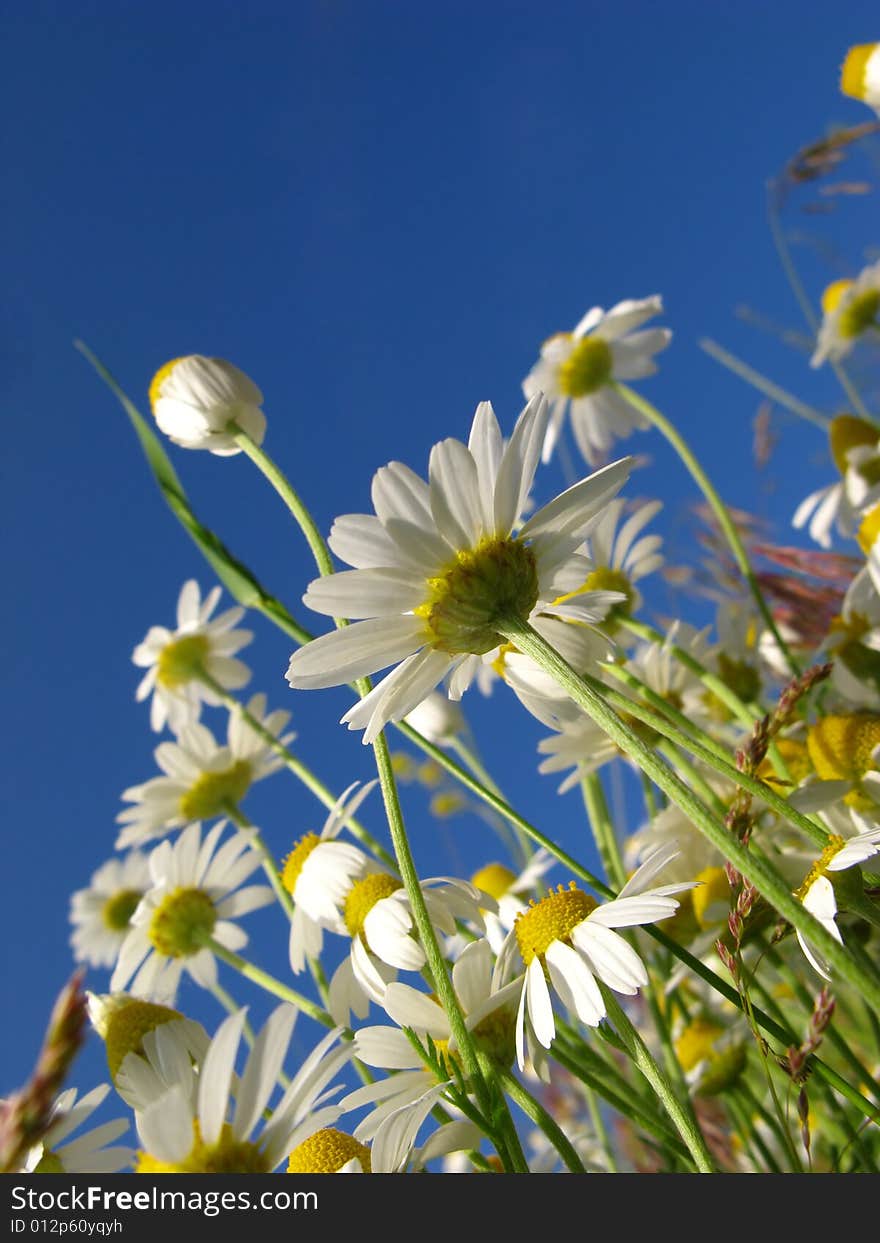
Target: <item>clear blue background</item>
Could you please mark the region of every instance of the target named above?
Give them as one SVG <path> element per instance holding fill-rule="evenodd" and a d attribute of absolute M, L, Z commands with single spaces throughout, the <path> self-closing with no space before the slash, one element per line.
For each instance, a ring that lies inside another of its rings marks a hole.
<path fill-rule="evenodd" d="M 209 571 L 159 499 L 125 416 L 71 344 L 83 337 L 144 409 L 150 376 L 164 360 L 193 351 L 231 358 L 262 386 L 269 425 L 266 447 L 290 474 L 326 532 L 335 514 L 367 509 L 372 471 L 394 456 L 425 473 L 430 444 L 446 435 L 465 436 L 476 401 L 491 397 L 507 432 L 521 406 L 519 385 L 548 333 L 571 327 L 589 305 L 662 292 L 675 339 L 647 393 L 676 420 L 728 500 L 772 519 L 783 542 L 796 501 L 830 476 L 821 433 L 779 416 L 780 447 L 762 476 L 752 469 L 751 424 L 760 398 L 699 351 L 697 338 L 709 333 L 815 404 L 832 411 L 840 400 L 832 376 L 807 369 L 808 339 L 793 347 L 734 315 L 744 302 L 779 324 L 804 331 L 766 229 L 764 186 L 796 149 L 837 125 L 871 119 L 867 109 L 838 95 L 838 68 L 848 46 L 880 37 L 875 2 L 832 7 L 820 2 L 454 3 L 42 3 L 7 7 L 2 91 L 5 261 L 3 514 L 5 606 L 2 612 L 4 852 L 2 923 L 4 1013 L 0 1093 L 29 1073 L 54 995 L 70 972 L 68 898 L 112 852 L 121 789 L 155 773 L 146 708 L 135 704 L 131 650 L 152 623 L 172 623 L 179 586 L 189 575 L 210 586 Z M 306 623 L 324 629 L 298 602 L 313 569 L 296 530 L 247 461 L 171 450 L 197 511 Z M 502 690 L 487 704 L 472 691 L 466 703 L 488 762 L 521 810 L 591 859 L 577 793 L 557 801 L 552 780 L 534 774 L 536 723 L 511 710 Z M 292 712 L 302 755 L 336 790 L 371 772 L 371 754 L 336 724 L 350 693 L 293 694 L 283 679 L 291 644 L 257 617 L 253 686 Z M 786 215 L 794 240 L 823 236 L 831 249 L 795 245 L 811 295 L 862 264 L 877 200 L 824 199 L 808 188 Z M 473 868 L 498 854 L 496 841 L 475 815 L 435 825 L 419 789 L 404 791 L 422 873 Z M 683 561 L 694 531 L 691 481 L 656 437 L 642 436 L 627 446 L 654 459 L 629 492 L 662 496 L 669 560 Z M 246 806 L 280 855 L 325 813 L 283 774 L 255 789 Z M 287 978 L 283 928 L 274 910 L 247 919 L 257 957 Z M 72 1080 L 86 1089 L 104 1075 L 101 1048 L 92 1039 Z M 220 1011 L 185 987 L 180 1001 L 214 1027 Z M 557 465 L 540 476 L 544 498 L 563 482 Z M 655 608 L 689 608 L 660 584 Z M 363 818 L 382 833 L 378 798 Z M 623 828 L 637 827 L 640 808 L 626 807 Z M 105 990 L 107 973 L 90 972 L 89 987 Z"/>

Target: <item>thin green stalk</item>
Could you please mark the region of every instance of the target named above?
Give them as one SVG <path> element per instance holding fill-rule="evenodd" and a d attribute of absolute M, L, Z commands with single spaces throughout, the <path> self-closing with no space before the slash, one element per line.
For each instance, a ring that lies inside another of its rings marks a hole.
<path fill-rule="evenodd" d="M 553 1118 L 534 1096 L 507 1070 L 501 1068 L 498 1073 L 501 1087 L 514 1102 L 545 1135 L 556 1150 L 570 1173 L 583 1174 L 587 1172 L 579 1156 L 569 1140 Z"/>
<path fill-rule="evenodd" d="M 213 939 L 209 937 L 205 942 L 206 947 L 216 956 L 240 973 L 244 977 L 278 998 L 291 1004 L 317 1022 L 329 1028 L 336 1026 L 330 1014 L 315 1003 Z"/>
<path fill-rule="evenodd" d="M 604 985 L 599 984 L 606 1004 L 607 1016 L 624 1045 L 631 1059 L 644 1076 L 658 1097 L 691 1155 L 697 1170 L 701 1173 L 715 1173 L 715 1166 L 704 1139 L 689 1108 L 685 1108 L 677 1097 L 670 1083 L 653 1058 L 643 1040 L 618 1003 L 612 991 Z"/>
<path fill-rule="evenodd" d="M 337 798 L 327 786 L 273 734 L 234 696 L 227 691 L 208 674 L 203 671 L 200 678 L 223 702 L 231 712 L 237 715 L 283 759 L 285 765 L 329 811 L 337 804 Z M 354 816 L 345 820 L 345 827 L 378 858 L 392 868 L 396 865 L 392 856 Z"/>
<path fill-rule="evenodd" d="M 333 563 L 326 544 L 308 510 L 287 478 L 274 462 L 253 440 L 245 431 L 232 424 L 229 429 L 234 431 L 235 442 L 264 475 L 284 502 L 300 528 L 314 557 L 319 572 L 322 576 L 334 573 Z"/>
<path fill-rule="evenodd" d="M 801 418 L 827 431 L 831 422 L 830 418 L 792 395 L 709 338 L 703 338 L 698 343 L 701 349 L 742 379 L 779 405 L 787 409 Z"/>
<path fill-rule="evenodd" d="M 772 634 L 793 674 L 798 675 L 800 671 L 779 631 L 750 563 L 739 533 L 724 503 L 690 448 L 673 424 L 647 400 L 626 385 L 611 381 L 614 390 L 645 417 L 662 433 L 676 451 L 706 499 L 730 548 L 736 563 L 768 628 Z"/>
<path fill-rule="evenodd" d="M 616 841 L 614 826 L 609 815 L 601 779 L 597 773 L 588 773 L 580 781 L 585 806 L 597 848 L 609 881 L 619 889 L 625 884 L 626 875 Z"/>
<path fill-rule="evenodd" d="M 754 1167 L 754 1172 L 760 1172 L 759 1162 L 756 1158 L 756 1152 L 761 1156 L 766 1167 L 765 1172 L 780 1174 L 784 1172 L 776 1158 L 754 1126 L 749 1113 L 750 1105 L 746 1098 L 739 1100 L 739 1094 L 730 1091 L 725 1097 L 725 1103 L 734 1120 L 735 1126 L 745 1147 L 750 1153 Z"/>
<path fill-rule="evenodd" d="M 782 1146 L 787 1152 L 793 1166 L 793 1172 L 804 1173 L 799 1152 L 792 1137 L 784 1114 L 781 1109 L 768 1068 L 767 1073 L 768 1084 L 776 1112 L 775 1116 L 758 1097 L 749 1083 L 743 1079 L 739 1085 L 739 1089 L 752 1112 L 757 1114 L 767 1127 L 771 1129 Z"/>
<path fill-rule="evenodd" d="M 781 915 L 812 942 L 833 968 L 880 1011 L 880 973 L 866 958 L 857 960 L 852 952 L 839 944 L 827 930 L 792 894 L 784 878 L 765 860 L 752 853 L 736 839 L 693 793 L 616 714 L 602 697 L 528 624 L 517 617 L 498 622 L 498 630 L 555 679 L 560 686 L 648 775 L 692 821 L 695 825 Z"/>
<path fill-rule="evenodd" d="M 593 1089 L 583 1085 L 585 1099 L 593 1128 L 603 1151 L 608 1171 L 614 1173 L 619 1172 L 619 1166 L 596 1093 Z"/>
<path fill-rule="evenodd" d="M 260 858 L 263 869 L 287 918 L 293 920 L 294 906 L 291 896 L 284 887 L 274 859 L 258 830 L 237 806 L 230 802 L 223 805 L 226 813 L 236 826 L 241 831 Z"/>

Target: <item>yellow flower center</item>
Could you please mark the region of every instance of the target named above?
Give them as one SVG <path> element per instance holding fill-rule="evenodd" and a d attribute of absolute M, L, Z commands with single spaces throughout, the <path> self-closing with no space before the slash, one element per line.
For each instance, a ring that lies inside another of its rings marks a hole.
<path fill-rule="evenodd" d="M 166 1006 L 125 996 L 120 998 L 109 1008 L 104 1035 L 106 1052 L 111 1079 L 115 1081 L 120 1066 L 129 1053 L 143 1053 L 143 1037 L 163 1023 L 181 1019 L 183 1015 L 178 1011 Z"/>
<path fill-rule="evenodd" d="M 381 900 L 386 898 L 403 887 L 401 882 L 391 875 L 383 872 L 374 872 L 355 882 L 346 898 L 344 910 L 344 922 L 351 938 L 360 937 L 364 944 L 368 945 L 364 932 L 364 922 L 371 909 Z"/>
<path fill-rule="evenodd" d="M 878 442 L 878 431 L 877 426 L 850 415 L 841 415 L 832 419 L 829 429 L 830 449 L 836 466 L 841 475 L 845 475 L 849 467 L 847 456 L 851 449 L 863 446 L 876 446 Z"/>
<path fill-rule="evenodd" d="M 203 634 L 191 634 L 182 637 L 167 644 L 160 652 L 157 664 L 157 681 L 166 688 L 173 689 L 198 677 L 203 670 L 205 661 L 210 649 L 210 644 L 207 636 Z"/>
<path fill-rule="evenodd" d="M 695 878 L 701 885 L 692 891 L 692 907 L 696 918 L 702 929 L 718 923 L 727 917 L 730 905 L 729 897 L 730 889 L 725 871 L 722 867 L 711 866 L 702 870 Z"/>
<path fill-rule="evenodd" d="M 705 1018 L 697 1018 L 690 1023 L 674 1043 L 675 1052 L 683 1070 L 689 1071 L 712 1055 L 715 1043 L 724 1030 L 721 1026 Z"/>
<path fill-rule="evenodd" d="M 526 621 L 538 598 L 538 580 L 535 559 L 530 549 L 518 539 L 485 539 L 474 549 L 460 551 L 450 566 L 441 575 L 428 580 L 428 597 L 414 612 L 426 621 L 430 642 L 436 649 L 451 653 L 484 654 L 505 641 L 497 630 L 498 623 L 513 616 Z"/>
<path fill-rule="evenodd" d="M 169 376 L 178 363 L 183 362 L 185 356 L 181 356 L 170 361 L 163 365 L 155 374 L 150 384 L 149 391 L 149 400 L 151 408 L 155 414 L 156 405 L 161 395 L 161 389 L 164 382 Z"/>
<path fill-rule="evenodd" d="M 296 884 L 307 859 L 319 844 L 321 839 L 318 834 L 311 832 L 302 837 L 285 859 L 281 876 L 282 883 L 287 891 L 293 896 Z"/>
<path fill-rule="evenodd" d="M 853 46 L 848 52 L 842 67 L 840 87 L 842 93 L 850 97 L 864 100 L 866 91 L 866 70 L 869 60 L 878 50 L 880 44 L 876 43 Z"/>
<path fill-rule="evenodd" d="M 171 958 L 192 956 L 200 951 L 213 931 L 217 918 L 215 906 L 208 894 L 197 888 L 178 887 L 165 897 L 153 914 L 148 933 L 149 940 L 159 953 Z"/>
<path fill-rule="evenodd" d="M 864 554 L 869 555 L 880 533 L 880 502 L 871 507 L 864 516 L 857 532 L 857 541 Z"/>
<path fill-rule="evenodd" d="M 863 334 L 869 328 L 876 325 L 878 312 L 880 312 L 880 289 L 868 289 L 849 299 L 841 311 L 838 327 L 840 335 L 848 339 L 853 339 Z"/>
<path fill-rule="evenodd" d="M 825 876 L 829 865 L 845 844 L 845 839 L 837 835 L 830 835 L 820 857 L 812 866 L 801 886 L 795 891 L 795 895 L 801 902 L 813 884 L 821 877 Z"/>
<path fill-rule="evenodd" d="M 226 770 L 204 772 L 180 799 L 180 814 L 187 821 L 206 820 L 216 818 L 228 810 L 229 805 L 237 806 L 249 789 L 252 779 L 252 768 L 249 762 L 241 759 Z"/>
<path fill-rule="evenodd" d="M 822 309 L 825 315 L 832 314 L 854 283 L 851 279 L 841 279 L 829 284 L 824 291 L 821 298 Z"/>
<path fill-rule="evenodd" d="M 493 862 L 484 866 L 472 875 L 471 881 L 474 886 L 498 900 L 506 894 L 516 879 L 515 875 L 511 870 L 497 862 Z"/>
<path fill-rule="evenodd" d="M 193 1120 L 194 1142 L 190 1153 L 180 1162 L 166 1162 L 143 1151 L 138 1152 L 135 1164 L 135 1174 L 191 1174 L 195 1173 L 212 1174 L 264 1174 L 271 1173 L 267 1157 L 258 1144 L 237 1139 L 230 1125 L 224 1124 L 216 1144 L 206 1145 L 202 1139 L 197 1121 Z"/>
<path fill-rule="evenodd" d="M 810 727 L 807 734 L 807 748 L 817 775 L 824 780 L 859 781 L 873 765 L 872 753 L 880 742 L 880 714 L 857 713 L 850 715 L 826 716 Z"/>
<path fill-rule="evenodd" d="M 128 928 L 131 917 L 136 909 L 143 895 L 142 891 L 131 889 L 118 892 L 110 897 L 104 904 L 101 911 L 102 922 L 111 932 L 122 932 Z"/>
<path fill-rule="evenodd" d="M 287 1173 L 294 1174 L 334 1174 L 351 1159 L 357 1159 L 360 1163 L 364 1173 L 372 1173 L 370 1149 L 349 1135 L 332 1128 L 323 1128 L 296 1147 L 289 1155 Z"/>
<path fill-rule="evenodd" d="M 586 336 L 576 343 L 568 357 L 559 367 L 557 379 L 561 392 L 566 396 L 572 398 L 580 398 L 596 391 L 609 381 L 612 374 L 613 359 L 611 349 L 605 341 L 598 337 Z"/>
<path fill-rule="evenodd" d="M 437 792 L 430 801 L 430 812 L 439 818 L 448 818 L 462 811 L 466 806 L 465 800 L 455 791 Z"/>
<path fill-rule="evenodd" d="M 586 919 L 598 904 L 595 899 L 581 890 L 571 881 L 567 890 L 560 885 L 538 904 L 531 900 L 528 910 L 518 915 L 514 927 L 516 937 L 525 965 L 529 966 L 536 956 L 543 962 L 543 957 L 550 945 L 556 941 L 570 944 L 570 934 L 575 927 Z"/>

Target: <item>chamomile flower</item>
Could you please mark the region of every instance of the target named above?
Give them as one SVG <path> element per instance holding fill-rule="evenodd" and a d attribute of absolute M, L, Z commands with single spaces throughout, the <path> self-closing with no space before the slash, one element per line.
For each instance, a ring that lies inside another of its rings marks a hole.
<path fill-rule="evenodd" d="M 813 769 L 790 797 L 790 801 L 801 811 L 810 812 L 827 808 L 840 801 L 861 812 L 880 813 L 880 714 L 864 711 L 826 714 L 808 727 L 806 735 L 806 750 Z"/>
<path fill-rule="evenodd" d="M 108 1146 L 129 1129 L 129 1122 L 124 1118 L 106 1122 L 71 1139 L 72 1134 L 103 1102 L 110 1090 L 110 1084 L 102 1084 L 77 1100 L 77 1090 L 73 1088 L 63 1091 L 54 1102 L 51 1123 L 43 1138 L 28 1153 L 22 1172 L 41 1174 L 47 1173 L 90 1174 L 114 1173 L 130 1168 L 135 1150 L 125 1146 Z"/>
<path fill-rule="evenodd" d="M 842 872 L 880 853 L 880 827 L 872 826 L 848 839 L 832 833 L 820 858 L 816 861 L 796 894 L 806 908 L 842 946 L 843 938 L 836 923 L 837 903 L 834 887 L 827 876 L 828 872 Z M 830 968 L 817 949 L 801 931 L 797 929 L 797 938 L 803 952 L 813 968 L 827 980 L 831 979 Z"/>
<path fill-rule="evenodd" d="M 125 790 L 121 798 L 135 805 L 124 810 L 115 818 L 122 826 L 115 845 L 121 848 L 160 837 L 174 828 L 228 814 L 230 807 L 237 807 L 253 783 L 277 771 L 283 762 L 268 743 L 240 715 L 229 714 L 226 746 L 221 746 L 207 727 L 199 723 L 192 723 L 184 727 L 175 742 L 163 742 L 154 751 L 156 762 L 165 775 Z M 290 742 L 296 734 L 282 734 L 290 714 L 280 709 L 267 713 L 265 694 L 253 695 L 247 706 L 250 714 L 284 745 Z"/>
<path fill-rule="evenodd" d="M 673 915 L 679 904 L 671 895 L 693 887 L 691 882 L 671 884 L 651 889 L 644 888 L 674 856 L 674 848 L 660 848 L 637 870 L 613 901 L 600 903 L 571 882 L 568 890 L 560 886 L 519 916 L 498 958 L 495 971 L 496 987 L 514 976 L 521 981 L 516 1027 L 517 1064 L 522 1071 L 528 1053 L 532 1061 L 552 1045 L 556 1031 L 550 987 L 571 1014 L 588 1026 L 598 1026 L 607 1010 L 596 978 L 618 993 L 634 996 L 648 981 L 646 969 L 635 950 L 613 929 L 638 926 L 663 920 Z"/>
<path fill-rule="evenodd" d="M 585 591 L 600 590 L 620 592 L 625 599 L 611 606 L 609 618 L 612 623 L 616 616 L 634 614 L 642 603 L 636 584 L 663 565 L 665 560 L 660 552 L 662 537 L 641 534 L 663 506 L 659 501 L 639 503 L 624 520 L 626 504 L 620 497 L 609 503 L 599 520 L 592 528 L 584 551 L 592 567 L 583 587 Z"/>
<path fill-rule="evenodd" d="M 337 911 L 351 940 L 350 953 L 339 965 L 329 986 L 328 1008 L 335 1021 L 347 1026 L 351 1011 L 361 1020 L 367 1016 L 370 1001 L 382 1005 L 387 987 L 395 978 L 398 970 L 420 971 L 426 962 L 425 955 L 416 935 L 409 899 L 401 881 L 390 873 L 372 867 L 353 883 Z M 494 905 L 493 901 L 474 886 L 456 878 L 436 877 L 419 882 L 430 919 L 439 933 L 450 937 L 456 933 L 456 919 L 470 924 L 482 933 L 484 924 L 481 907 Z"/>
<path fill-rule="evenodd" d="M 169 1041 L 167 1029 L 159 1027 L 145 1037 L 146 1059 L 130 1056 L 122 1066 L 119 1077 L 129 1094 L 149 1103 L 136 1112 L 136 1124 L 142 1147 L 135 1166 L 138 1173 L 272 1173 L 288 1153 L 320 1128 L 330 1125 L 341 1113 L 338 1105 L 327 1105 L 327 1085 L 351 1057 L 351 1048 L 334 1048 L 341 1031 L 333 1029 L 310 1054 L 272 1110 L 270 1120 L 259 1127 L 282 1073 L 296 1018 L 296 1009 L 286 1004 L 275 1009 L 256 1038 L 240 1077 L 234 1071 L 247 1011 L 239 1010 L 221 1024 L 201 1064 L 196 1066 Z"/>
<path fill-rule="evenodd" d="M 433 1070 L 426 1064 L 401 1028 L 410 1028 L 425 1044 L 429 1038 L 443 1068 L 460 1059 L 444 1008 L 434 999 L 402 983 L 390 983 L 387 988 L 382 1006 L 398 1026 L 379 1025 L 358 1030 L 354 1039 L 356 1057 L 371 1067 L 397 1072 L 353 1092 L 341 1101 L 346 1112 L 369 1105 L 374 1107 L 354 1130 L 355 1138 L 364 1141 L 373 1139 L 374 1162 L 376 1150 L 391 1129 L 406 1130 L 412 1144 L 420 1126 L 449 1083 L 445 1078 L 439 1084 Z M 515 980 L 500 990 L 493 987 L 492 953 L 486 940 L 472 942 L 459 957 L 452 970 L 452 983 L 468 1028 L 477 1046 L 502 1065 L 509 1066 L 513 1060 L 514 1010 L 519 986 Z"/>
<path fill-rule="evenodd" d="M 876 425 L 849 415 L 839 415 L 832 420 L 829 429 L 830 446 L 833 460 L 841 476 L 839 480 L 810 494 L 799 505 L 791 522 L 798 530 L 806 525 L 811 537 L 824 549 L 831 548 L 833 529 L 846 538 L 853 536 L 858 526 L 861 515 L 880 500 L 880 436 Z"/>
<path fill-rule="evenodd" d="M 543 444 L 543 461 L 549 460 L 559 436 L 566 410 L 569 406 L 573 435 L 586 461 L 594 466 L 604 460 L 616 439 L 627 437 L 634 429 L 647 429 L 648 421 L 611 387 L 611 381 L 643 378 L 657 372 L 654 356 L 669 344 L 672 332 L 661 327 L 638 331 L 646 321 L 663 311 L 662 298 L 656 295 L 645 299 L 621 301 L 607 311 L 593 306 L 571 332 L 556 333 L 541 346 L 540 358 L 522 384 L 527 399 L 542 391 L 551 403 L 549 423 Z"/>
<path fill-rule="evenodd" d="M 71 897 L 70 920 L 73 927 L 70 940 L 75 960 L 96 967 L 112 967 L 115 963 L 119 949 L 129 930 L 131 917 L 151 883 L 147 856 L 136 850 L 123 857 L 110 859 L 93 874 L 88 888 L 76 891 Z"/>
<path fill-rule="evenodd" d="M 206 1053 L 211 1040 L 202 1025 L 170 1007 L 124 993 L 102 994 L 88 993 L 87 997 L 89 1017 L 93 1028 L 104 1042 L 109 1072 L 115 1088 L 132 1108 L 139 1108 L 143 1102 L 127 1093 L 118 1081 L 119 1070 L 128 1055 L 145 1057 L 143 1042 L 146 1035 L 161 1026 L 166 1026 L 171 1039 L 191 1061 L 200 1062 Z"/>
<path fill-rule="evenodd" d="M 427 484 L 399 462 L 378 470 L 372 486 L 376 515 L 350 515 L 335 522 L 329 540 L 334 553 L 357 568 L 314 580 L 303 599 L 308 606 L 330 616 L 355 618 L 354 624 L 323 636 L 293 654 L 286 677 L 293 688 L 312 689 L 343 684 L 400 662 L 369 694 L 342 717 L 350 729 L 363 729 L 366 744 L 388 723 L 405 718 L 442 679 L 447 679 L 450 698 L 459 699 L 476 674 L 483 656 L 505 640 L 496 627 L 505 619 L 528 620 L 535 612 L 578 617 L 577 605 L 555 606 L 558 596 L 572 588 L 568 564 L 592 519 L 623 484 L 629 472 L 628 460 L 618 461 L 568 489 L 519 526 L 518 519 L 532 483 L 546 429 L 547 403 L 538 395 L 526 405 L 506 446 L 490 403 L 478 405 L 467 446 L 452 438 L 433 446 Z"/>
<path fill-rule="evenodd" d="M 244 608 L 234 607 L 211 619 L 222 590 L 215 586 L 202 601 L 198 582 L 188 579 L 181 590 L 177 606 L 177 628 L 173 630 L 160 626 L 151 627 L 145 638 L 134 650 L 132 658 L 134 664 L 147 670 L 136 691 L 138 703 L 151 695 L 150 723 L 153 730 L 159 732 L 167 725 L 177 734 L 186 723 L 198 720 L 202 702 L 215 705 L 221 702 L 215 692 L 200 679 L 203 672 L 226 690 L 239 689 L 249 681 L 252 672 L 235 655 L 254 638 L 250 631 L 234 629 L 245 613 Z"/>
<path fill-rule="evenodd" d="M 149 1000 L 172 1001 L 184 970 L 207 989 L 217 982 L 216 960 L 206 942 L 210 939 L 235 952 L 247 944 L 248 936 L 234 920 L 272 902 L 274 895 L 270 887 L 261 885 L 240 886 L 260 867 L 260 859 L 243 834 L 236 833 L 219 846 L 225 823 L 220 821 L 202 839 L 200 826 L 194 823 L 173 844 L 165 840 L 152 851 L 149 863 L 153 884 L 131 917 L 131 928 L 121 948 L 110 986 L 114 992 L 130 985 L 130 991 Z"/>
<path fill-rule="evenodd" d="M 149 398 L 152 411 L 159 428 L 175 443 L 185 448 L 206 449 L 217 455 L 228 456 L 241 451 L 234 439 L 237 430 L 243 431 L 259 445 L 265 436 L 266 420 L 261 408 L 263 395 L 251 379 L 232 364 L 221 359 L 192 355 L 171 360 L 158 370 L 150 385 Z"/>
<path fill-rule="evenodd" d="M 816 348 L 810 361 L 813 368 L 818 367 L 827 360 L 838 361 L 850 353 L 861 338 L 868 332 L 880 330 L 880 261 L 868 266 L 853 280 L 839 280 L 827 287 L 822 298 L 823 319 L 819 329 Z"/>
<path fill-rule="evenodd" d="M 373 781 L 357 790 L 358 782 L 350 785 L 331 810 L 319 835 L 311 831 L 299 839 L 284 862 L 280 880 L 293 898 L 295 908 L 290 928 L 289 949 L 290 966 L 296 975 L 304 971 L 308 960 L 317 958 L 321 953 L 325 928 L 344 935 L 346 929 L 340 911 L 355 881 L 370 868 L 370 860 L 357 846 L 337 840 L 347 821 L 355 815 L 360 805 L 377 783 Z"/>
<path fill-rule="evenodd" d="M 849 49 L 841 71 L 840 89 L 843 94 L 861 100 L 880 114 L 880 43 L 858 45 Z"/>

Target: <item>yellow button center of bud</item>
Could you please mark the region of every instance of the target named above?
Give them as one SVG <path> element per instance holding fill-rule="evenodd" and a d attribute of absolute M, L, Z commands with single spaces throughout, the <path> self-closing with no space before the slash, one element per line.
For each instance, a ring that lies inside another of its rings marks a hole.
<path fill-rule="evenodd" d="M 840 279 L 828 285 L 822 294 L 821 303 L 824 314 L 828 315 L 834 312 L 842 300 L 854 283 L 851 279 Z"/>
<path fill-rule="evenodd" d="M 591 394 L 608 382 L 612 374 L 613 359 L 611 350 L 608 344 L 600 338 L 587 336 L 578 341 L 565 361 L 560 365 L 557 378 L 561 393 L 571 398 L 578 398 Z"/>
<path fill-rule="evenodd" d="M 171 958 L 187 957 L 198 953 L 212 933 L 217 920 L 216 909 L 210 897 L 202 890 L 195 888 L 178 887 L 164 898 L 152 916 L 148 933 L 149 940 L 159 953 Z"/>
<path fill-rule="evenodd" d="M 296 884 L 307 859 L 319 844 L 321 839 L 318 834 L 311 832 L 301 838 L 290 853 L 285 859 L 281 875 L 282 883 L 287 891 L 293 896 Z"/>
<path fill-rule="evenodd" d="M 230 1125 L 224 1124 L 219 1138 L 214 1145 L 205 1145 L 197 1124 L 194 1120 L 194 1144 L 188 1156 L 178 1163 L 165 1162 L 142 1151 L 138 1153 L 135 1165 L 135 1174 L 191 1174 L 195 1173 L 214 1174 L 266 1174 L 271 1172 L 266 1155 L 257 1144 L 237 1139 Z"/>
<path fill-rule="evenodd" d="M 157 664 L 157 681 L 171 690 L 198 677 L 204 668 L 204 663 L 210 648 L 208 637 L 203 634 L 193 634 L 184 636 L 167 644 L 160 652 Z"/>
<path fill-rule="evenodd" d="M 494 862 L 486 865 L 473 874 L 471 881 L 474 886 L 498 900 L 506 894 L 516 879 L 515 873 L 500 863 Z"/>
<path fill-rule="evenodd" d="M 605 566 L 601 566 L 594 569 L 588 576 L 584 585 L 583 591 L 608 591 L 619 592 L 625 596 L 625 600 L 618 602 L 611 606 L 607 615 L 608 618 L 627 616 L 631 613 L 635 599 L 634 589 L 626 574 L 620 570 Z M 576 592 L 570 598 L 576 599 L 580 592 Z"/>
<path fill-rule="evenodd" d="M 813 884 L 827 873 L 829 865 L 845 844 L 845 839 L 837 835 L 830 835 L 819 859 L 814 863 L 801 886 L 795 892 L 795 896 L 802 901 Z"/>
<path fill-rule="evenodd" d="M 441 575 L 428 580 L 428 597 L 414 612 L 426 621 L 431 644 L 437 649 L 451 653 L 484 654 L 505 641 L 497 629 L 498 623 L 513 616 L 526 621 L 538 599 L 538 579 L 534 555 L 526 545 L 517 539 L 485 539 L 476 548 L 460 551 L 451 565 Z"/>
<path fill-rule="evenodd" d="M 209 820 L 218 817 L 228 811 L 230 805 L 236 807 L 249 789 L 252 779 L 252 767 L 247 761 L 239 760 L 227 770 L 204 772 L 180 799 L 180 814 L 187 821 Z"/>
<path fill-rule="evenodd" d="M 880 437 L 877 426 L 850 415 L 840 415 L 832 419 L 829 429 L 830 449 L 836 466 L 841 475 L 845 475 L 849 467 L 848 454 L 851 449 L 863 446 L 876 446 Z"/>
<path fill-rule="evenodd" d="M 352 940 L 359 935 L 366 946 L 367 940 L 364 934 L 364 921 L 377 902 L 388 897 L 403 887 L 401 882 L 391 875 L 383 872 L 376 872 L 363 877 L 353 885 L 346 898 L 344 910 L 344 921 Z"/>
<path fill-rule="evenodd" d="M 155 413 L 156 404 L 161 396 L 161 390 L 164 383 L 176 366 L 183 361 L 185 356 L 182 356 L 171 360 L 165 364 L 157 371 L 152 380 L 149 389 L 149 400 L 152 411 Z"/>
<path fill-rule="evenodd" d="M 143 895 L 139 890 L 130 889 L 117 892 L 108 899 L 103 906 L 101 912 L 102 921 L 109 930 L 115 932 L 121 932 L 127 929 L 131 918 Z"/>
<path fill-rule="evenodd" d="M 536 956 L 543 962 L 543 957 L 550 945 L 556 941 L 570 943 L 570 934 L 575 927 L 586 919 L 598 904 L 595 899 L 578 888 L 573 881 L 567 890 L 560 885 L 540 902 L 530 902 L 529 909 L 517 916 L 514 927 L 516 937 L 525 965 L 529 965 Z"/>
<path fill-rule="evenodd" d="M 703 1018 L 697 1018 L 690 1023 L 674 1043 L 675 1051 L 683 1070 L 689 1071 L 712 1055 L 715 1042 L 723 1033 L 724 1029 L 713 1021 Z"/>
<path fill-rule="evenodd" d="M 838 330 L 841 336 L 848 339 L 857 338 L 870 328 L 877 325 L 877 317 L 880 310 L 880 289 L 868 289 L 850 298 L 841 309 Z"/>
<path fill-rule="evenodd" d="M 121 1064 L 129 1053 L 143 1053 L 142 1041 L 145 1035 L 164 1023 L 183 1018 L 180 1012 L 163 1005 L 125 996 L 113 1001 L 108 1011 L 104 1035 L 107 1059 L 111 1078 L 114 1082 Z"/>
<path fill-rule="evenodd" d="M 864 100 L 866 91 L 866 71 L 868 63 L 874 54 L 880 50 L 880 44 L 876 43 L 853 46 L 848 52 L 842 67 L 840 87 L 842 93 L 850 97 Z"/>
<path fill-rule="evenodd" d="M 880 534 L 880 504 L 875 504 L 866 513 L 857 531 L 857 540 L 865 556 L 869 555 Z"/>
<path fill-rule="evenodd" d="M 712 866 L 704 869 L 694 878 L 702 884 L 691 892 L 693 912 L 700 926 L 704 929 L 726 918 L 730 905 L 730 888 L 724 868 Z"/>
<path fill-rule="evenodd" d="M 368 1147 L 347 1134 L 331 1128 L 323 1128 L 296 1147 L 289 1155 L 287 1173 L 296 1174 L 333 1174 L 352 1159 L 358 1159 L 364 1173 L 371 1173 L 371 1155 Z"/>
<path fill-rule="evenodd" d="M 872 753 L 880 741 L 880 715 L 865 713 L 848 715 L 826 716 L 808 729 L 807 746 L 816 773 L 823 780 L 859 781 L 873 765 Z"/>

